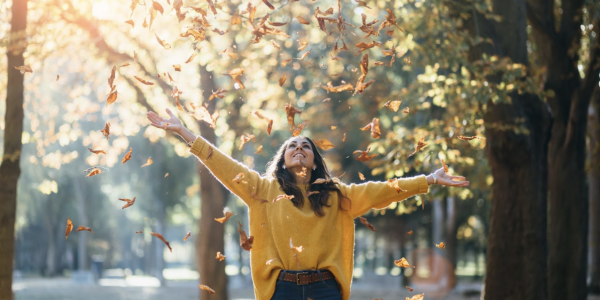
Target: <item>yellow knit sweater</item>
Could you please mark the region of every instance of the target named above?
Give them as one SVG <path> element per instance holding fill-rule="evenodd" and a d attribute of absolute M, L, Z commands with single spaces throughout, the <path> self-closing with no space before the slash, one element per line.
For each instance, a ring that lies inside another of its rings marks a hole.
<path fill-rule="evenodd" d="M 401 201 L 414 195 L 428 192 L 428 185 L 425 176 L 398 179 L 399 186 L 406 191 L 399 194 L 385 182 L 368 182 L 360 184 L 339 184 L 342 194 L 351 199 L 351 208 L 348 212 L 339 209 L 337 193 L 332 193 L 330 199 L 331 207 L 324 207 L 325 217 L 317 217 L 308 202 L 301 207 L 295 207 L 291 201 L 285 199 L 272 203 L 273 199 L 280 195 L 284 195 L 277 180 L 264 177 L 220 151 L 202 137 L 197 137 L 190 151 L 206 166 L 219 181 L 248 205 L 249 211 L 249 236 L 255 236 L 251 254 L 251 273 L 254 284 L 255 296 L 257 300 L 270 300 L 274 292 L 278 274 L 281 269 L 298 270 L 327 269 L 333 273 L 340 286 L 343 299 L 349 300 L 354 258 L 355 218 L 374 208 L 381 209 L 396 201 Z M 304 250 L 295 257 L 290 247 L 290 237 L 294 246 L 303 246 Z M 246 176 L 238 184 L 232 180 L 241 172 Z M 267 199 L 270 203 L 261 203 L 260 199 Z M 304 191 L 306 196 L 306 187 L 299 187 Z M 274 260 L 269 265 L 265 264 L 270 260 Z"/>

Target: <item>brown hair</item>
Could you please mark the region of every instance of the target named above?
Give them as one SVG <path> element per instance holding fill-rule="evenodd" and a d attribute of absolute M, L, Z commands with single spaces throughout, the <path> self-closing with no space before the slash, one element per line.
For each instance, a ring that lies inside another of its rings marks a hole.
<path fill-rule="evenodd" d="M 340 183 L 338 179 L 331 176 L 323 159 L 316 146 L 310 138 L 302 136 L 299 137 L 304 138 L 310 143 L 314 156 L 315 170 L 310 169 L 311 173 L 308 191 L 318 191 L 319 193 L 313 194 L 308 197 L 312 209 L 318 217 L 324 216 L 323 206 L 328 207 L 332 206 L 329 202 L 330 192 L 336 192 L 338 196 L 340 209 L 344 210 L 348 210 L 351 204 L 350 199 L 343 195 L 337 185 Z M 292 139 L 292 137 L 284 142 L 275 155 L 267 165 L 266 176 L 276 178 L 280 185 L 280 189 L 288 195 L 292 195 L 295 197 L 291 200 L 296 207 L 302 207 L 304 204 L 304 198 L 301 190 L 296 184 L 293 176 L 288 170 L 283 168 L 285 161 L 285 153 L 288 146 Z M 326 179 L 328 183 L 320 184 L 311 184 L 318 178 Z"/>

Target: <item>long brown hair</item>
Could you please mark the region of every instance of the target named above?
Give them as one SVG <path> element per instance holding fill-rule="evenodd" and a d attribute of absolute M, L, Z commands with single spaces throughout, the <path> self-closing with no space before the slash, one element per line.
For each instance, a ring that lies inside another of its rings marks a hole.
<path fill-rule="evenodd" d="M 315 170 L 310 169 L 311 173 L 308 191 L 317 191 L 319 192 L 308 197 L 312 209 L 317 216 L 321 217 L 325 215 L 323 207 L 330 207 L 329 199 L 331 192 L 336 192 L 338 196 L 340 209 L 344 210 L 348 210 L 351 204 L 349 199 L 343 195 L 337 185 L 340 181 L 336 178 L 331 176 L 327 167 L 322 157 L 313 141 L 309 137 L 299 136 L 305 139 L 310 143 L 314 156 Z M 304 204 L 304 197 L 301 190 L 296 184 L 293 176 L 288 170 L 283 168 L 285 161 L 285 152 L 293 137 L 284 142 L 275 155 L 267 165 L 266 176 L 276 178 L 280 185 L 281 190 L 288 195 L 292 195 L 295 197 L 291 200 L 296 207 L 302 207 Z M 311 184 L 318 178 L 326 179 L 328 183 L 320 184 Z"/>

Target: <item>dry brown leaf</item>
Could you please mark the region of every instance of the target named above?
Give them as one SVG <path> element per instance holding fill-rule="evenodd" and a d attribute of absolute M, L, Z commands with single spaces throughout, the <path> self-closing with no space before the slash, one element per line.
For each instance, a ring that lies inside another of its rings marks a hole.
<path fill-rule="evenodd" d="M 380 137 L 381 133 L 379 123 L 379 119 L 377 118 L 373 118 L 373 119 L 369 124 L 359 129 L 363 131 L 371 129 L 371 134 L 370 132 L 371 137 L 377 139 Z"/>
<path fill-rule="evenodd" d="M 302 123 L 298 124 L 298 126 L 294 129 L 292 131 L 292 136 L 295 137 L 300 135 L 302 130 L 305 128 L 308 122 L 309 121 L 305 121 Z"/>
<path fill-rule="evenodd" d="M 103 173 L 103 171 L 102 171 L 98 168 L 92 168 L 91 170 L 87 171 L 87 170 L 83 172 L 88 172 L 90 173 L 86 175 L 86 177 L 90 177 Z"/>
<path fill-rule="evenodd" d="M 241 24 L 241 17 L 238 9 L 236 9 L 232 17 L 230 24 L 231 25 Z"/>
<path fill-rule="evenodd" d="M 360 154 L 356 159 L 356 160 L 366 162 L 364 161 L 368 161 L 372 158 L 378 155 L 376 154 L 369 155 L 368 153 L 370 150 L 370 146 L 366 151 L 358 150 L 354 151 L 353 154 L 359 153 Z"/>
<path fill-rule="evenodd" d="M 354 86 L 350 83 L 343 83 L 342 85 L 338 86 L 332 86 L 332 82 L 328 82 L 326 86 L 324 86 L 322 85 L 321 87 L 329 92 L 337 92 L 350 91 L 354 90 Z"/>
<path fill-rule="evenodd" d="M 283 26 L 288 24 L 288 22 L 272 22 L 268 21 L 269 25 L 278 27 Z"/>
<path fill-rule="evenodd" d="M 231 70 L 226 74 L 222 74 L 225 75 L 227 75 L 231 77 L 240 87 L 241 89 L 245 89 L 245 87 L 239 77 L 240 77 L 243 75 L 244 69 L 240 68 L 236 68 Z"/>
<path fill-rule="evenodd" d="M 328 140 L 326 139 L 315 139 L 313 141 L 316 146 L 323 150 L 328 150 L 336 147 Z"/>
<path fill-rule="evenodd" d="M 405 192 L 407 191 L 399 187 L 398 178 L 394 178 L 392 179 L 388 179 L 387 181 L 387 185 L 392 188 L 393 188 L 398 192 L 396 193 Z"/>
<path fill-rule="evenodd" d="M 223 224 L 224 223 L 229 220 L 230 217 L 234 215 L 234 213 L 228 211 L 224 211 L 224 214 L 225 216 L 221 218 L 215 218 L 215 222 L 216 221 Z"/>
<path fill-rule="evenodd" d="M 345 142 L 346 138 L 346 133 L 344 133 L 342 138 L 341 141 L 344 142 Z"/>
<path fill-rule="evenodd" d="M 114 90 L 114 82 L 116 74 L 116 66 L 113 66 L 112 70 L 111 68 L 111 75 L 109 77 L 108 82 L 109 86 L 111 89 L 111 91 Z"/>
<path fill-rule="evenodd" d="M 66 233 L 65 238 L 66 239 L 67 239 L 70 233 L 73 229 L 73 225 L 72 221 L 68 217 L 65 233 Z"/>
<path fill-rule="evenodd" d="M 307 57 L 310 53 L 310 51 L 309 51 L 305 52 L 305 53 L 301 55 L 302 56 L 296 59 L 298 60 L 302 60 Z"/>
<path fill-rule="evenodd" d="M 127 208 L 131 206 L 135 203 L 136 199 L 136 197 L 133 197 L 133 199 L 132 199 L 121 198 L 117 199 L 125 202 L 127 203 L 121 208 L 123 209 Z"/>
<path fill-rule="evenodd" d="M 216 257 L 217 260 L 221 261 L 225 260 L 226 256 L 222 254 L 220 253 L 222 252 L 217 252 Z"/>
<path fill-rule="evenodd" d="M 135 78 L 140 82 L 146 85 L 154 85 L 154 83 L 147 81 L 139 77 L 135 76 L 133 77 Z"/>
<path fill-rule="evenodd" d="M 190 57 L 185 61 L 186 64 L 191 62 L 195 57 L 197 55 L 194 51 L 194 53 L 192 53 Z"/>
<path fill-rule="evenodd" d="M 410 298 L 406 297 L 406 300 L 424 300 L 424 294 L 418 294 L 416 295 L 415 295 Z"/>
<path fill-rule="evenodd" d="M 155 9 L 159 12 L 161 13 L 161 16 L 164 12 L 164 10 L 162 6 L 162 5 L 155 1 L 153 1 L 152 6 Z"/>
<path fill-rule="evenodd" d="M 408 286 L 405 287 L 410 291 L 408 292 L 412 292 L 415 290 L 413 289 Z"/>
<path fill-rule="evenodd" d="M 89 232 L 94 233 L 91 229 L 90 227 L 81 226 L 81 224 L 76 231 L 91 231 Z"/>
<path fill-rule="evenodd" d="M 99 153 L 106 154 L 103 150 L 94 150 L 88 147 L 88 150 L 93 153 L 96 154 L 101 154 Z"/>
<path fill-rule="evenodd" d="M 358 172 L 359 178 L 360 180 L 364 181 L 366 178 L 365 177 L 362 173 Z"/>
<path fill-rule="evenodd" d="M 263 149 L 263 145 L 259 145 L 259 146 L 255 152 L 255 154 L 257 154 L 261 153 L 262 149 Z"/>
<path fill-rule="evenodd" d="M 238 150 L 242 150 L 243 146 L 248 142 L 251 141 L 249 140 L 255 141 L 255 136 L 250 134 L 245 134 L 247 135 L 243 135 L 240 137 L 241 143 Z M 241 172 L 240 174 L 242 174 Z"/>
<path fill-rule="evenodd" d="M 161 234 L 152 232 L 151 235 L 156 237 L 160 239 L 163 243 L 165 243 L 168 248 L 169 248 L 170 252 L 172 252 L 172 249 L 168 241 L 166 241 L 166 240 Z"/>
<path fill-rule="evenodd" d="M 300 42 L 300 48 L 299 46 L 298 51 L 302 51 L 303 50 L 307 47 L 308 43 L 309 42 L 304 41 L 302 42 Z"/>
<path fill-rule="evenodd" d="M 440 242 L 440 244 L 436 244 L 436 247 L 440 249 L 444 249 L 445 247 L 445 246 L 444 242 Z"/>
<path fill-rule="evenodd" d="M 268 122 L 268 126 L 267 130 L 269 136 L 271 133 L 273 122 L 273 120 L 268 118 L 263 115 L 258 111 L 253 111 L 253 115 L 254 114 L 261 119 L 262 119 Z M 287 110 L 286 111 L 287 113 Z"/>
<path fill-rule="evenodd" d="M 187 240 L 191 235 L 191 231 L 190 231 L 184 236 L 183 241 L 187 241 Z"/>
<path fill-rule="evenodd" d="M 475 139 L 485 139 L 484 137 L 474 136 L 467 137 L 465 136 L 457 136 L 458 139 L 468 141 Z"/>
<path fill-rule="evenodd" d="M 401 100 L 396 100 L 392 101 L 388 101 L 383 105 L 391 110 L 395 112 L 397 112 L 398 111 L 400 106 L 402 102 Z"/>
<path fill-rule="evenodd" d="M 143 165 L 140 167 L 144 167 L 152 165 L 153 161 L 150 156 L 147 160 L 147 162 Z"/>
<path fill-rule="evenodd" d="M 442 158 L 441 160 L 444 170 L 445 173 L 448 173 L 449 172 L 449 168 L 448 167 L 445 163 L 444 159 Z"/>
<path fill-rule="evenodd" d="M 297 16 L 296 18 L 301 24 L 308 25 L 310 24 L 310 22 L 306 20 L 301 16 Z"/>
<path fill-rule="evenodd" d="M 288 123 L 290 125 L 290 129 L 292 130 L 296 127 L 294 119 L 296 114 L 302 114 L 302 111 L 301 111 L 293 106 L 291 103 L 289 103 L 285 105 L 285 109 L 287 117 Z"/>
<path fill-rule="evenodd" d="M 155 33 L 156 38 L 160 45 L 162 46 L 167 50 L 171 49 L 171 45 L 158 37 L 159 36 Z"/>
<path fill-rule="evenodd" d="M 407 261 L 403 256 L 401 259 L 397 260 L 394 261 L 395 265 L 399 267 L 403 267 L 406 268 L 411 267 Z"/>
<path fill-rule="evenodd" d="M 211 116 L 207 109 L 207 108 L 203 106 L 199 106 L 197 107 L 192 103 L 191 105 L 193 109 L 193 110 L 190 114 L 195 118 L 200 121 L 204 121 L 209 124 L 210 127 L 214 129 L 216 125 L 216 120 L 218 117 L 218 110 L 215 111 Z"/>
<path fill-rule="evenodd" d="M 132 148 L 130 148 L 130 149 L 123 158 L 122 160 L 122 164 L 126 163 L 127 161 L 131 159 L 132 152 Z"/>
<path fill-rule="evenodd" d="M 180 72 L 181 70 L 181 65 L 179 64 L 174 64 L 173 67 L 175 71 Z"/>
<path fill-rule="evenodd" d="M 215 291 L 209 287 L 205 285 L 198 285 L 199 288 L 203 290 L 208 291 L 211 295 L 216 293 L 215 292 Z"/>
<path fill-rule="evenodd" d="M 137 231 L 134 233 L 138 234 L 143 233 L 143 231 Z"/>
<path fill-rule="evenodd" d="M 421 138 L 418 142 L 415 148 L 415 151 L 408 156 L 410 157 L 412 156 L 422 149 L 428 145 L 429 144 L 424 142 L 424 137 L 421 137 Z"/>
<path fill-rule="evenodd" d="M 294 198 L 296 196 L 290 195 L 285 194 L 283 195 L 279 195 L 271 202 L 273 203 L 277 202 L 283 199 L 287 199 L 290 200 Z"/>
<path fill-rule="evenodd" d="M 268 7 L 272 10 L 276 9 L 275 8 L 268 0 L 262 0 L 265 5 L 266 3 L 267 7 Z"/>
<path fill-rule="evenodd" d="M 225 97 L 225 93 L 229 92 L 228 91 L 223 89 L 218 89 L 217 91 L 213 91 L 210 97 L 209 96 L 209 101 L 213 100 L 215 98 L 223 99 Z"/>
<path fill-rule="evenodd" d="M 287 78 L 287 76 L 285 75 L 279 79 L 279 84 L 281 88 L 285 82 Z"/>
<path fill-rule="evenodd" d="M 242 249 L 249 251 L 252 249 L 252 246 L 254 238 L 253 236 L 248 237 L 245 231 L 243 229 L 242 231 L 242 226 L 241 222 L 238 221 L 239 225 L 238 231 L 240 235 L 240 245 Z"/>
<path fill-rule="evenodd" d="M 410 111 L 409 107 L 407 107 L 403 110 L 402 111 L 402 112 L 408 114 Z"/>
<path fill-rule="evenodd" d="M 407 232 L 410 236 L 411 235 L 413 234 L 413 230 L 411 230 Z"/>
<path fill-rule="evenodd" d="M 106 121 L 105 126 L 101 131 L 103 134 L 107 139 L 108 140 L 111 138 L 109 137 L 110 131 L 110 124 L 111 123 L 107 122 Z"/>
<path fill-rule="evenodd" d="M 26 73 L 27 72 L 33 73 L 32 72 L 32 70 L 30 66 L 28 65 L 23 65 L 25 66 L 19 66 L 14 68 L 18 70 L 19 70 L 22 75 Z"/>
<path fill-rule="evenodd" d="M 411 61 L 410 57 L 406 57 L 402 60 L 404 60 L 404 62 L 410 66 L 411 66 Z"/>
<path fill-rule="evenodd" d="M 360 221 L 363 225 L 367 226 L 368 230 L 369 228 L 370 230 L 375 232 L 376 230 L 373 226 L 373 225 L 369 223 L 366 219 L 367 218 L 359 217 L 358 217 Z"/>

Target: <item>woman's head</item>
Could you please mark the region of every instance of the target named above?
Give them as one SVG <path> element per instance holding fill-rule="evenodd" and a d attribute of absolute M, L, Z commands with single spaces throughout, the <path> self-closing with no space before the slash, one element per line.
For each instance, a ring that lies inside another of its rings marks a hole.
<path fill-rule="evenodd" d="M 323 206 L 330 207 L 328 199 L 331 191 L 337 192 L 340 202 L 348 199 L 342 195 L 337 185 L 338 181 L 331 176 L 323 158 L 316 147 L 312 140 L 307 137 L 300 136 L 293 137 L 285 141 L 268 164 L 266 175 L 272 178 L 276 178 L 280 184 L 281 188 L 286 194 L 295 196 L 292 200 L 295 206 L 302 206 L 304 202 L 304 197 L 301 190 L 296 183 L 296 178 L 302 171 L 302 167 L 306 168 L 306 176 L 309 177 L 307 192 L 312 191 L 319 192 L 308 196 L 312 208 L 315 213 L 320 216 L 324 216 Z M 327 180 L 327 183 L 321 184 L 312 184 L 315 180 L 320 178 Z"/>

